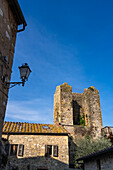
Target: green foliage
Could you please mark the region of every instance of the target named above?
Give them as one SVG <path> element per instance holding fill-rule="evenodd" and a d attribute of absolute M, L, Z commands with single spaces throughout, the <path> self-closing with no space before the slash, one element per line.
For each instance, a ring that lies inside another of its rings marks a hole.
<path fill-rule="evenodd" d="M 77 141 L 77 146 L 75 154 L 75 166 L 76 168 L 80 168 L 80 167 L 79 163 L 78 165 L 76 159 L 81 158 L 79 157 L 85 156 L 91 153 L 98 151 L 107 147 L 111 146 L 112 144 L 109 140 L 103 137 L 101 137 L 97 139 L 93 140 L 95 139 L 92 139 L 88 136 L 83 139 Z"/>
<path fill-rule="evenodd" d="M 80 115 L 79 117 L 80 125 L 84 125 L 85 127 L 85 117 L 84 112 L 82 116 Z"/>
<path fill-rule="evenodd" d="M 91 90 L 93 91 L 95 90 L 91 87 L 87 88 Z"/>

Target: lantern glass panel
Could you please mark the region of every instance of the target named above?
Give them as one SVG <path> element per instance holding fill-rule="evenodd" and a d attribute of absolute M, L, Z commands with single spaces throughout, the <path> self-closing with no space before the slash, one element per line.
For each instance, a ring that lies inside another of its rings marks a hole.
<path fill-rule="evenodd" d="M 27 63 L 26 63 L 20 67 L 19 66 L 20 74 L 21 79 L 24 79 L 25 80 L 26 78 L 27 80 L 31 71 Z"/>
<path fill-rule="evenodd" d="M 30 71 L 29 67 L 26 73 L 26 78 L 27 80 L 29 76 L 31 71 Z"/>
<path fill-rule="evenodd" d="M 22 67 L 18 68 L 20 69 L 20 77 L 25 79 L 26 77 L 27 69 L 29 68 Z"/>

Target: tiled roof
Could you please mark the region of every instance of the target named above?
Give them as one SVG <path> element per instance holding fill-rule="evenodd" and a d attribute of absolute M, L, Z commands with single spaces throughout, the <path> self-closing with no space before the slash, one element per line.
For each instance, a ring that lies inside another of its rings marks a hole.
<path fill-rule="evenodd" d="M 34 133 L 41 134 L 39 133 L 43 134 L 47 133 L 48 134 L 68 134 L 68 133 L 61 125 L 49 124 L 38 124 L 34 123 L 18 122 L 4 122 L 3 127 L 3 134 L 6 133 L 14 133 L 12 134 L 17 133 Z"/>

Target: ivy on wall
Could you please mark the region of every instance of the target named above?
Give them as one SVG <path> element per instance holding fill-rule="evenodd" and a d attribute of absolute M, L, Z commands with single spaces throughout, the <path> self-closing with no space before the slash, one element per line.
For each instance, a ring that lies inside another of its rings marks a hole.
<path fill-rule="evenodd" d="M 86 126 L 85 125 L 85 117 L 84 112 L 82 116 L 80 114 L 79 117 L 80 125 Z"/>

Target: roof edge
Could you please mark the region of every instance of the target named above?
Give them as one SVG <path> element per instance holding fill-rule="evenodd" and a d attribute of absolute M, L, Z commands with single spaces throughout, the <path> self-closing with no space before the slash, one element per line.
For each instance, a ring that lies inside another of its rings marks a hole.
<path fill-rule="evenodd" d="M 18 25 L 24 24 L 23 25 L 23 31 L 27 25 L 26 21 L 23 14 L 19 4 L 18 1 L 19 0 L 7 0 L 8 3 L 11 9 L 11 11 L 12 11 L 16 21 Z M 18 32 L 20 32 L 19 29 Z"/>
<path fill-rule="evenodd" d="M 45 133 L 31 132 L 2 132 L 3 135 L 50 135 L 63 136 L 68 136 L 68 133 Z"/>

